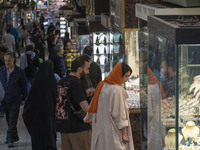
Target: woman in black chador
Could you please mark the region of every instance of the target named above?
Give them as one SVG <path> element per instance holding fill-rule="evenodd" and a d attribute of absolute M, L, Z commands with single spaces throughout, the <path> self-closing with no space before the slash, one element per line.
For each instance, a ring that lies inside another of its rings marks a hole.
<path fill-rule="evenodd" d="M 54 77 L 52 61 L 48 60 L 40 64 L 38 73 L 37 74 L 30 90 L 30 92 L 27 99 L 24 107 L 23 116 L 24 122 L 31 137 L 32 147 L 33 150 L 56 150 L 56 138 L 54 114 L 55 114 L 56 92 L 56 81 Z"/>

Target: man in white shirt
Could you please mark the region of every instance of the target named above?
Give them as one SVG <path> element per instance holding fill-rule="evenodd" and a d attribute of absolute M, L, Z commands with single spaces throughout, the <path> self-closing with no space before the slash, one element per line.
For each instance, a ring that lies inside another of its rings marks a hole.
<path fill-rule="evenodd" d="M 28 21 L 25 25 L 26 28 L 28 33 L 31 33 L 33 29 L 33 25 L 30 19 L 28 19 Z"/>
<path fill-rule="evenodd" d="M 2 45 L 5 44 L 8 46 L 8 51 L 16 53 L 15 52 L 15 41 L 14 37 L 11 33 L 11 30 L 13 29 L 9 28 L 7 30 L 7 34 L 3 35 L 2 40 Z"/>

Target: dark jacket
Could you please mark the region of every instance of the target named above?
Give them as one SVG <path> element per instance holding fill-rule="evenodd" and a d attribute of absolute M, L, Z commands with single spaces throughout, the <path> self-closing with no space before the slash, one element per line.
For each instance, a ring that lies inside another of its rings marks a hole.
<path fill-rule="evenodd" d="M 66 75 L 66 70 L 65 63 L 62 57 L 58 55 L 55 51 L 55 49 L 52 49 L 52 53 L 51 51 L 49 58 L 50 59 L 53 61 L 54 69 L 54 73 L 58 74 L 60 77 L 61 78 Z"/>
<path fill-rule="evenodd" d="M 91 62 L 89 72 L 89 76 L 92 82 L 93 87 L 96 88 L 97 84 L 102 80 L 102 76 L 100 66 L 95 62 Z"/>
<path fill-rule="evenodd" d="M 3 101 L 8 102 L 18 102 L 22 100 L 25 100 L 27 96 L 27 83 L 24 71 L 20 68 L 16 66 L 15 66 L 13 71 L 10 75 L 8 83 L 7 82 L 7 70 L 5 66 L 2 66 L 0 69 L 0 79 L 2 84 L 5 91 L 5 95 Z"/>

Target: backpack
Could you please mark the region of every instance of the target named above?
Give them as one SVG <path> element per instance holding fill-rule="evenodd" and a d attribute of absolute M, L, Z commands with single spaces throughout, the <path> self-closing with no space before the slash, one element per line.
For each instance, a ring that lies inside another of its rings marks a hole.
<path fill-rule="evenodd" d="M 67 84 L 66 81 L 66 77 L 63 77 L 58 83 L 57 87 L 57 91 L 56 106 L 55 116 L 56 126 L 56 132 L 63 132 L 65 128 L 65 124 L 67 123 L 70 118 L 71 115 L 70 114 L 72 113 L 71 104 L 69 100 L 68 93 L 68 92 L 70 89 L 70 84 Z"/>
<path fill-rule="evenodd" d="M 81 122 L 83 122 L 83 118 L 84 118 L 86 114 L 82 109 L 78 110 L 75 110 L 71 102 L 70 101 L 68 93 L 70 93 L 71 85 L 67 80 L 69 76 L 65 76 L 67 77 L 63 77 L 58 83 L 57 88 L 56 108 L 55 113 L 56 129 L 56 132 L 65 132 L 65 126 L 71 117 L 73 117 L 74 120 L 74 117 Z"/>
<path fill-rule="evenodd" d="M 35 77 L 36 73 L 37 73 L 37 69 L 34 63 L 34 60 L 31 60 L 31 55 L 27 54 L 26 54 L 28 66 L 24 69 L 25 73 L 27 77 Z"/>

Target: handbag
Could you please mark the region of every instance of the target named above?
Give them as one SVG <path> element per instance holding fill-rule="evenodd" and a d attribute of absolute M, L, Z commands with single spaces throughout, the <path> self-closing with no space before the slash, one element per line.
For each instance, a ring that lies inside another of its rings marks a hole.
<path fill-rule="evenodd" d="M 74 113 L 82 122 L 85 116 L 86 116 L 86 112 L 84 110 L 80 109 L 79 111 L 74 111 Z"/>
<path fill-rule="evenodd" d="M 83 121 L 84 117 L 86 116 L 86 112 L 81 108 L 79 111 L 75 110 L 73 106 L 70 101 L 69 99 L 68 102 L 70 105 L 71 110 L 72 110 L 74 115 L 78 117 L 77 118 L 81 121 Z"/>

